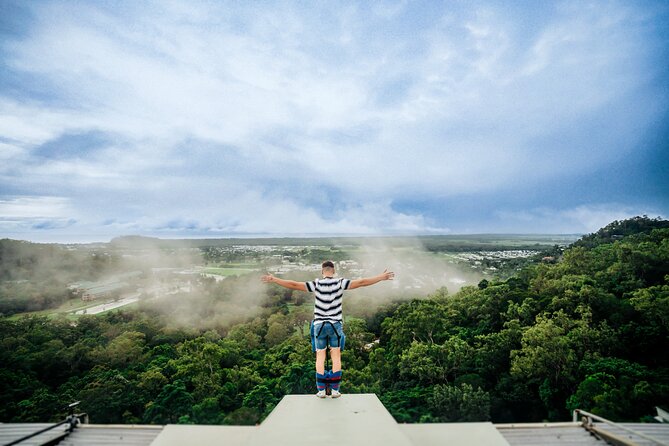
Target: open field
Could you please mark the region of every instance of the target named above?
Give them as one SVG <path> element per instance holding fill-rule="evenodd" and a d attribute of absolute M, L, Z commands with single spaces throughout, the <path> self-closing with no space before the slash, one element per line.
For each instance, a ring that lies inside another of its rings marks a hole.
<path fill-rule="evenodd" d="M 566 246 L 572 243 L 578 239 L 581 235 L 551 235 L 529 234 L 509 234 L 505 235 L 493 234 L 478 234 L 473 235 L 431 236 L 419 237 L 419 239 L 425 248 L 431 251 L 455 252 L 485 250 L 493 251 L 508 250 L 539 250 L 554 246 Z"/>
<path fill-rule="evenodd" d="M 257 271 L 257 268 L 221 267 L 209 267 L 202 270 L 202 273 L 223 276 L 237 276 L 245 274 L 250 272 Z"/>
<path fill-rule="evenodd" d="M 58 315 L 74 314 L 96 306 L 100 304 L 100 302 L 84 302 L 77 298 L 73 298 L 64 302 L 59 306 L 57 307 L 34 312 L 20 313 L 10 316 L 10 319 L 25 316 L 43 316 L 54 317 Z"/>

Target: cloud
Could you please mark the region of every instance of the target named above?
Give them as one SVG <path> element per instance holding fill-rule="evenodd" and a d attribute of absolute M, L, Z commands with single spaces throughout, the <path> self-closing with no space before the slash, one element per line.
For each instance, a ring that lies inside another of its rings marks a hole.
<path fill-rule="evenodd" d="M 68 228 L 74 225 L 78 222 L 69 216 L 72 212 L 69 199 L 64 197 L 52 197 L 44 196 L 42 197 L 19 197 L 8 199 L 0 199 L 0 230 L 6 233 L 12 233 L 16 231 L 30 231 L 35 230 L 39 231 Z"/>
<path fill-rule="evenodd" d="M 0 197 L 41 196 L 46 191 L 68 199 L 68 216 L 83 231 L 130 230 L 179 234 L 210 233 L 356 233 L 448 231 L 458 222 L 432 219 L 435 209 L 399 211 L 395 203 L 493 194 L 522 179 L 530 187 L 563 178 L 565 172 L 582 175 L 633 154 L 667 110 L 658 54 L 663 45 L 648 25 L 663 21 L 652 4 L 642 9 L 613 1 L 600 9 L 576 2 L 532 8 L 520 14 L 504 5 L 430 6 L 400 2 L 341 5 L 335 8 L 286 3 L 272 5 L 198 2 L 120 2 L 115 8 L 75 1 L 29 4 L 33 19 L 23 31 L 0 44 L 0 56 L 8 73 L 22 82 L 17 89 L 0 88 Z M 584 227 L 576 217 L 565 216 L 575 227 Z"/>
<path fill-rule="evenodd" d="M 519 224 L 535 233 L 574 233 L 579 234 L 592 233 L 616 220 L 622 220 L 636 216 L 649 214 L 652 218 L 658 213 L 646 208 L 629 206 L 619 203 L 601 203 L 589 205 L 581 205 L 571 208 L 558 209 L 546 207 L 514 211 L 505 210 L 496 213 L 501 225 L 508 227 L 513 227 Z"/>
<path fill-rule="evenodd" d="M 584 228 L 586 232 L 594 232 L 615 220 L 622 220 L 647 213 L 649 209 L 642 209 L 630 207 L 618 204 L 607 204 L 595 206 L 579 206 L 575 208 L 562 211 L 560 215 L 568 221 L 572 221 L 580 225 Z"/>
<path fill-rule="evenodd" d="M 63 217 L 69 215 L 69 200 L 64 197 L 19 197 L 11 199 L 0 199 L 0 214 L 5 218 L 46 218 Z"/>

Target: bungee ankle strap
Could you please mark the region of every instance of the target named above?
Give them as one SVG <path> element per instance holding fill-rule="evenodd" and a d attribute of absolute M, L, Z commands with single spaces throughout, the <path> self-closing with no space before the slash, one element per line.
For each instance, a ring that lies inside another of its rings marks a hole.
<path fill-rule="evenodd" d="M 320 374 L 316 372 L 316 381 L 317 389 L 318 391 L 325 390 L 326 390 L 327 384 L 328 383 L 327 378 L 327 373 L 323 374 Z"/>
<path fill-rule="evenodd" d="M 328 377 L 328 381 L 329 387 L 333 390 L 339 390 L 341 380 L 342 376 L 342 371 L 340 370 L 336 372 L 330 372 L 329 376 Z"/>

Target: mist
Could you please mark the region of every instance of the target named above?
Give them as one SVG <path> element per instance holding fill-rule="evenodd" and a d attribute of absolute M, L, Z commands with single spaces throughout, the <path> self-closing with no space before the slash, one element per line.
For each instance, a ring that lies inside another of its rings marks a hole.
<path fill-rule="evenodd" d="M 352 252 L 351 257 L 359 267 L 351 269 L 342 264 L 338 271 L 338 275 L 353 279 L 378 275 L 386 269 L 395 273 L 393 280 L 347 292 L 344 305 L 344 314 L 349 307 L 350 314 L 363 314 L 367 315 L 392 302 L 403 301 L 418 298 L 425 298 L 439 290 L 442 294 L 445 288 L 449 294 L 454 294 L 464 286 L 477 284 L 484 277 L 480 274 L 469 271 L 450 263 L 446 259 L 426 250 L 420 240 L 403 238 L 400 243 L 387 238 L 381 239 L 367 239 L 359 250 Z"/>
<path fill-rule="evenodd" d="M 457 292 L 462 286 L 476 284 L 482 279 L 481 275 L 460 268 L 436 254 L 426 251 L 419 239 L 403 240 L 401 244 L 393 244 L 384 239 L 377 241 L 367 241 L 360 251 L 354 254 L 353 259 L 358 262 L 362 269 L 364 276 L 372 276 L 380 273 L 385 269 L 395 272 L 396 276 L 393 282 L 393 290 L 400 295 L 414 294 L 429 294 L 442 287 L 446 287 L 450 293 Z M 368 290 L 372 296 L 383 292 L 372 287 Z"/>
<path fill-rule="evenodd" d="M 333 246 L 338 256 L 336 263 L 338 276 L 353 279 L 374 276 L 386 270 L 395 272 L 394 280 L 347 292 L 344 307 L 345 315 L 358 316 L 369 316 L 382 307 L 395 302 L 417 298 L 424 298 L 438 290 L 447 289 L 449 294 L 456 293 L 462 286 L 478 284 L 483 275 L 462 269 L 436 254 L 426 251 L 419 239 L 368 238 L 355 245 Z M 268 316 L 271 311 L 269 307 L 286 303 L 297 304 L 302 310 L 307 309 L 311 312 L 313 298 L 310 293 L 291 292 L 275 285 L 261 283 L 260 276 L 267 271 L 259 261 L 258 270 L 238 277 L 233 276 L 215 279 L 195 273 L 179 283 L 178 289 L 159 296 L 146 296 L 142 306 L 146 310 L 160 314 L 172 326 L 202 330 L 213 329 L 225 330 L 235 324 L 251 320 L 259 316 Z M 180 254 L 170 251 L 143 248 L 136 256 L 135 261 L 141 260 L 143 264 L 160 265 L 179 265 L 183 267 L 204 264 L 202 259 L 187 251 Z M 280 277 L 301 281 L 305 281 L 320 277 L 320 263 L 329 258 L 323 258 L 316 264 L 291 264 L 293 271 L 275 273 Z M 154 274 L 154 284 L 146 287 L 159 289 L 162 280 L 160 274 Z M 300 324 L 303 310 L 293 323 Z M 313 245 L 309 249 L 322 250 L 323 246 Z M 277 251 L 285 248 L 277 245 Z"/>
<path fill-rule="evenodd" d="M 261 281 L 259 274 L 248 274 L 238 277 L 228 277 L 220 283 L 213 279 L 204 277 L 193 279 L 189 290 L 166 296 L 149 300 L 144 303 L 144 309 L 163 315 L 167 324 L 180 328 L 187 327 L 202 330 L 225 330 L 234 325 L 253 319 L 267 311 L 265 304 L 270 301 L 267 288 Z"/>
<path fill-rule="evenodd" d="M 383 306 L 399 301 L 426 297 L 438 290 L 454 294 L 463 286 L 477 284 L 483 276 L 448 262 L 444 256 L 427 251 L 418 238 L 371 238 L 352 240 L 300 240 L 301 245 L 293 247 L 276 242 L 268 252 L 266 246 L 243 245 L 251 253 L 261 253 L 252 262 L 256 270 L 245 274 L 227 277 L 204 274 L 206 266 L 215 266 L 218 262 L 205 260 L 201 248 L 207 243 L 195 244 L 184 241 L 170 241 L 140 237 L 122 237 L 105 244 L 89 245 L 36 245 L 28 243 L 4 241 L 3 261 L 25 266 L 22 270 L 15 267 L 5 277 L 4 294 L 26 295 L 21 303 L 4 296 L 2 311 L 8 314 L 51 309 L 79 314 L 97 314 L 135 303 L 140 310 L 161 318 L 170 326 L 182 329 L 226 331 L 233 325 L 261 317 L 266 318 L 280 306 L 286 304 L 295 305 L 298 313 L 289 321 L 298 327 L 305 314 L 310 318 L 314 298 L 309 293 L 293 292 L 261 282 L 260 276 L 275 267 L 277 276 L 300 281 L 312 280 L 320 277 L 320 262 L 334 259 L 338 276 L 353 279 L 375 276 L 387 269 L 395 273 L 394 280 L 347 292 L 344 304 L 344 314 L 351 316 L 370 316 Z M 117 286 L 115 293 L 86 299 L 83 293 L 95 286 Z M 295 256 L 276 260 L 276 254 L 293 248 Z M 277 269 L 289 265 L 290 272 L 282 272 Z M 228 241 L 208 241 L 214 245 Z M 230 264 L 226 261 L 221 261 L 222 267 Z M 34 288 L 39 277 L 39 289 Z M 35 293 L 43 297 L 35 300 Z M 336 259 L 326 258 L 331 253 Z"/>

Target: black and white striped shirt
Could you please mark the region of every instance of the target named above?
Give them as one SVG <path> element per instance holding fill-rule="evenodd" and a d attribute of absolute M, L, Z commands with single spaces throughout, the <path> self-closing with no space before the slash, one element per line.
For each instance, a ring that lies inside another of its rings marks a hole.
<path fill-rule="evenodd" d="M 327 277 L 306 282 L 307 291 L 313 292 L 315 297 L 314 310 L 314 322 L 323 322 L 327 321 L 334 322 L 342 321 L 342 299 L 344 290 L 349 288 L 351 281 L 348 279 Z"/>

